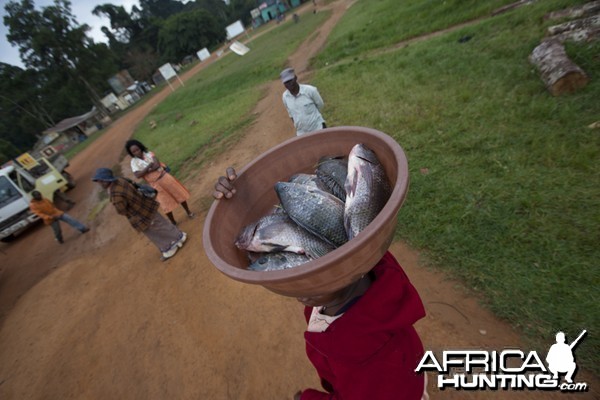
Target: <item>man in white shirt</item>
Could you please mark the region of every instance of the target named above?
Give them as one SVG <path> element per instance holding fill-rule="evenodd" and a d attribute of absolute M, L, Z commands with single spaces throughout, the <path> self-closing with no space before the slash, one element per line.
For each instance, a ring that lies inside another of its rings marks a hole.
<path fill-rule="evenodd" d="M 282 100 L 295 127 L 297 136 L 321 129 L 326 128 L 325 120 L 323 118 L 320 111 L 324 104 L 322 99 L 316 87 L 304 84 L 298 84 L 296 75 L 292 68 L 287 68 L 281 72 L 280 77 L 282 82 L 287 89 L 282 96 Z"/>

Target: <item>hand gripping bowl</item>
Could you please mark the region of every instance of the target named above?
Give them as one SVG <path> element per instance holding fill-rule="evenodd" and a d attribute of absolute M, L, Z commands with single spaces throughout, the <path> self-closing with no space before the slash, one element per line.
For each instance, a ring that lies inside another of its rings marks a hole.
<path fill-rule="evenodd" d="M 397 214 L 407 194 L 409 180 L 407 159 L 402 149 L 394 139 L 379 131 L 369 128 L 348 126 L 324 129 L 288 140 L 264 153 L 241 170 L 234 184 L 237 193 L 232 198 L 214 201 L 206 218 L 203 235 L 204 247 L 209 259 L 223 274 L 237 281 L 260 285 L 278 294 L 293 297 L 308 297 L 333 292 L 348 285 L 374 267 L 387 250 L 393 238 L 397 220 Z M 296 173 L 314 173 L 316 163 L 322 156 L 343 155 L 347 156 L 354 145 L 361 142 L 374 151 L 382 164 L 393 188 L 390 198 L 378 216 L 356 237 L 335 250 L 315 260 L 291 269 L 263 272 L 247 270 L 249 264 L 246 252 L 236 248 L 234 242 L 242 228 L 270 212 L 275 204 L 279 203 L 274 187 L 277 181 L 286 181 Z"/>

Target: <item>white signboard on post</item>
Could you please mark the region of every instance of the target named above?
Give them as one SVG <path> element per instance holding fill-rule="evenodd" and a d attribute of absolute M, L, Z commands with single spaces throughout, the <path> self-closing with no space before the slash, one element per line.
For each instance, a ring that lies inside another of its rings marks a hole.
<path fill-rule="evenodd" d="M 250 49 L 246 46 L 238 41 L 234 41 L 229 47 L 232 51 L 241 56 L 245 55 Z"/>
<path fill-rule="evenodd" d="M 171 85 L 170 81 L 169 81 L 172 77 L 176 77 L 183 87 L 183 83 L 170 63 L 166 63 L 158 69 L 161 74 L 165 79 L 172 91 L 174 91 L 174 89 Z"/>
<path fill-rule="evenodd" d="M 243 33 L 244 33 L 245 30 L 240 20 L 239 20 L 234 23 L 226 27 L 227 37 L 228 41 L 239 35 Z"/>
<path fill-rule="evenodd" d="M 210 52 L 206 49 L 208 48 L 203 48 L 203 49 L 197 52 L 197 55 L 200 60 L 200 61 L 204 61 L 204 60 L 209 58 L 210 56 Z"/>
<path fill-rule="evenodd" d="M 161 74 L 167 81 L 173 77 L 177 76 L 176 72 L 170 63 L 165 64 L 159 68 L 159 70 Z"/>

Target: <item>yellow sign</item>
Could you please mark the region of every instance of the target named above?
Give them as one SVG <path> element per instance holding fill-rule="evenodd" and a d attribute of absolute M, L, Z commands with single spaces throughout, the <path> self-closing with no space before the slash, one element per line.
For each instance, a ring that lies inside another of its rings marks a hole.
<path fill-rule="evenodd" d="M 17 162 L 21 165 L 26 169 L 29 170 L 39 165 L 37 161 L 28 153 L 25 153 L 16 158 Z"/>

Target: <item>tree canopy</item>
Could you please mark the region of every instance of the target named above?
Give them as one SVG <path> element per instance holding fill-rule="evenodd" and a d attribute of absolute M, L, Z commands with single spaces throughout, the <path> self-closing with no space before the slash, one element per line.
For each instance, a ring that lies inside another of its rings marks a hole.
<path fill-rule="evenodd" d="M 173 60 L 180 60 L 187 55 L 194 54 L 199 50 L 205 47 L 210 47 L 221 42 L 226 38 L 226 34 L 224 26 L 213 16 L 203 9 L 197 9 L 190 12 L 177 14 L 170 17 L 164 22 L 160 31 L 158 46 L 160 51 L 164 58 Z"/>
<path fill-rule="evenodd" d="M 102 108 L 100 99 L 111 90 L 107 79 L 124 68 L 137 80 L 150 80 L 159 66 L 166 62 L 178 63 L 187 55 L 194 54 L 201 48 L 215 48 L 226 39 L 225 27 L 240 18 L 246 25 L 250 20 L 250 10 L 259 4 L 254 0 L 231 0 L 229 6 L 222 0 L 199 0 L 183 3 L 177 0 L 142 0 L 128 12 L 123 7 L 107 3 L 96 6 L 92 14 L 108 17 L 111 26 L 101 28 L 109 43 L 95 43 L 88 35 L 90 28 L 85 24 L 79 24 L 72 13 L 70 0 L 57 0 L 51 5 L 37 9 L 33 0 L 9 0 L 5 5 L 4 23 L 8 28 L 7 41 L 17 47 L 26 70 L 0 63 L 0 137 L 3 153 L 29 149 L 39 133 L 62 119 L 87 112 L 94 106 Z"/>
<path fill-rule="evenodd" d="M 19 47 L 21 57 L 26 67 L 42 70 L 50 67 L 67 68 L 75 68 L 77 60 L 85 50 L 90 41 L 86 34 L 90 28 L 86 25 L 77 25 L 74 17 L 71 13 L 70 2 L 66 0 L 55 0 L 54 5 L 45 7 L 42 11 L 36 11 L 32 0 L 22 0 L 23 2 L 9 1 L 5 7 L 7 14 L 4 18 L 4 23 L 10 28 L 7 38 L 10 43 Z"/>
<path fill-rule="evenodd" d="M 20 148 L 26 148 L 34 142 L 38 133 L 62 119 L 89 111 L 93 104 L 99 104 L 100 94 L 110 88 L 105 77 L 115 73 L 118 67 L 113 52 L 104 44 L 96 44 L 87 35 L 90 26 L 78 24 L 71 11 L 70 2 L 66 0 L 55 0 L 53 5 L 36 10 L 32 0 L 8 1 L 5 7 L 6 13 L 4 24 L 9 28 L 8 41 L 19 48 L 21 58 L 27 69 L 24 71 L 16 67 L 0 67 L 0 77 L 2 81 L 2 98 L 0 102 L 0 118 L 3 122 L 0 133 L 2 138 L 9 141 Z"/>

